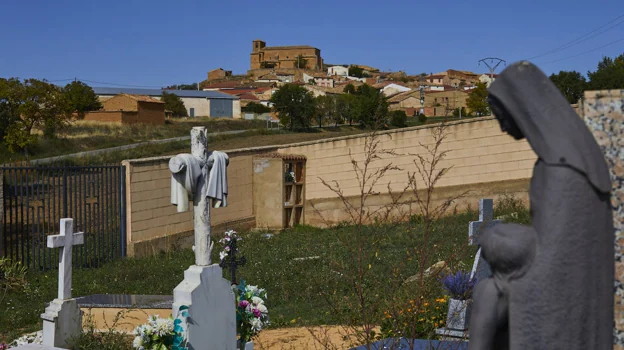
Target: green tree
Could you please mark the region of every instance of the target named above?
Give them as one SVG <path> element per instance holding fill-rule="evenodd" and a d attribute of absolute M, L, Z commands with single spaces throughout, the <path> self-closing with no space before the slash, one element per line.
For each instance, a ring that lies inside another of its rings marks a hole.
<path fill-rule="evenodd" d="M 357 119 L 357 109 L 358 97 L 352 94 L 342 94 L 337 97 L 336 102 L 336 113 L 335 122 L 336 126 L 341 122 L 345 121 L 352 125 L 353 121 Z M 349 85 L 353 87 L 350 83 Z"/>
<path fill-rule="evenodd" d="M 406 111 L 398 110 L 393 110 L 395 111 L 390 112 L 390 117 L 391 125 L 401 128 L 407 126 L 407 116 L 405 112 Z"/>
<path fill-rule="evenodd" d="M 268 107 L 259 103 L 253 102 L 251 102 L 244 107 L 243 106 L 242 111 L 250 113 L 258 113 L 256 114 L 268 113 L 272 110 Z"/>
<path fill-rule="evenodd" d="M 580 98 L 582 97 L 583 93 L 587 86 L 586 79 L 579 72 L 573 71 L 561 71 L 557 74 L 551 74 L 550 79 L 558 88 L 562 93 L 571 105 L 572 104 L 577 103 Z"/>
<path fill-rule="evenodd" d="M 337 106 L 336 97 L 332 95 L 325 95 L 321 96 L 317 96 L 316 100 L 317 115 L 319 122 L 319 127 L 322 127 L 323 121 L 327 123 L 334 122 L 337 126 L 339 120 L 336 108 Z"/>
<path fill-rule="evenodd" d="M 198 90 L 198 84 L 196 83 L 192 83 L 194 84 L 186 84 L 174 85 L 168 86 L 165 88 L 163 89 L 170 90 Z"/>
<path fill-rule="evenodd" d="M 60 87 L 35 79 L 28 79 L 21 83 L 18 79 L 0 79 L 0 103 L 2 111 L 2 119 L 9 122 L 5 127 L 3 141 L 12 153 L 23 149 L 27 154 L 28 147 L 37 140 L 37 136 L 33 134 L 34 129 L 44 130 L 44 137 L 55 137 L 57 131 L 68 124 L 72 110 L 65 95 Z"/>
<path fill-rule="evenodd" d="M 363 84 L 356 89 L 356 94 L 358 101 L 355 105 L 358 119 L 362 125 L 365 125 L 376 129 L 377 128 L 385 127 L 388 115 L 388 105 L 386 97 L 378 90 L 367 84 Z"/>
<path fill-rule="evenodd" d="M 490 110 L 489 105 L 487 101 L 488 94 L 486 84 L 479 82 L 481 83 L 477 83 L 476 88 L 472 89 L 466 101 L 467 106 L 471 111 L 473 113 L 479 116 L 490 115 Z"/>
<path fill-rule="evenodd" d="M 273 105 L 274 110 L 279 114 L 280 122 L 284 125 L 289 125 L 290 130 L 310 128 L 311 120 L 315 114 L 315 100 L 313 96 L 305 87 L 294 84 L 285 84 L 276 91 L 272 96 L 270 100 Z"/>
<path fill-rule="evenodd" d="M 355 86 L 353 84 L 349 83 L 344 87 L 343 92 L 346 94 L 355 94 L 356 92 Z"/>
<path fill-rule="evenodd" d="M 102 106 L 97 96 L 91 87 L 79 81 L 74 81 L 64 87 L 63 91 L 68 102 L 70 110 L 77 113 L 80 119 L 84 118 L 85 113 L 89 111 L 99 110 Z"/>
<path fill-rule="evenodd" d="M 163 91 L 161 100 L 165 103 L 165 109 L 172 111 L 175 117 L 184 117 L 188 116 L 186 108 L 183 101 L 180 98 L 180 97 L 172 93 L 168 93 L 165 91 Z"/>
<path fill-rule="evenodd" d="M 304 69 L 307 68 L 308 60 L 306 59 L 301 55 L 298 55 L 295 62 L 295 67 L 300 69 Z"/>
<path fill-rule="evenodd" d="M 602 61 L 597 65 L 597 70 L 593 72 L 589 71 L 587 74 L 589 79 L 588 89 L 593 90 L 616 89 L 624 89 L 624 53 L 613 59 L 609 57 L 604 57 Z"/>
<path fill-rule="evenodd" d="M 357 66 L 351 65 L 348 69 L 348 75 L 354 77 L 361 78 L 364 76 L 364 72 L 363 68 Z"/>

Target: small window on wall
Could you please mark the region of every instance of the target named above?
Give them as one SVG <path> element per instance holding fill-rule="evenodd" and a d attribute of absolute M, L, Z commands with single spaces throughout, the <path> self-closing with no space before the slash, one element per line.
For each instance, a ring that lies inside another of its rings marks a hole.
<path fill-rule="evenodd" d="M 436 116 L 437 109 L 434 107 L 434 116 Z"/>

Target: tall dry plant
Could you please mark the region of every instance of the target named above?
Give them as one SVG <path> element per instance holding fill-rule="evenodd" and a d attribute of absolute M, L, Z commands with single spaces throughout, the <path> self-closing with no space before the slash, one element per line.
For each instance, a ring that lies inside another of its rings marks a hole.
<path fill-rule="evenodd" d="M 415 294 L 422 295 L 425 289 L 426 271 L 430 259 L 428 245 L 436 223 L 447 211 L 455 201 L 464 196 L 466 192 L 443 199 L 440 204 L 434 201 L 435 187 L 451 168 L 440 165 L 450 150 L 444 149 L 443 144 L 448 135 L 448 127 L 444 122 L 432 127 L 432 144 L 419 143 L 424 152 L 406 154 L 414 157 L 415 171 L 407 173 L 407 184 L 399 191 L 392 192 L 390 181 L 387 185 L 388 203 L 375 208 L 368 207 L 367 200 L 382 194 L 376 190 L 388 173 L 404 170 L 390 162 L 391 157 L 402 156 L 393 150 L 382 148 L 379 132 L 372 132 L 365 137 L 363 160 L 357 161 L 349 149 L 349 153 L 359 192 L 353 196 L 348 196 L 337 181 L 328 182 L 319 178 L 325 186 L 338 196 L 350 220 L 348 225 L 339 225 L 335 231 L 340 247 L 346 251 L 347 259 L 333 259 L 328 263 L 333 272 L 340 276 L 333 288 L 326 288 L 321 292 L 336 317 L 341 323 L 343 339 L 352 339 L 352 345 L 370 344 L 380 339 L 379 325 L 382 305 L 378 301 L 380 293 L 392 293 L 403 285 L 402 272 L 415 254 L 419 269 Z M 375 278 L 372 268 L 378 258 L 380 244 L 390 231 L 415 215 L 423 220 L 422 239 L 424 245 L 407 250 L 408 256 L 383 279 Z M 335 349 L 340 348 L 321 332 L 309 329 L 313 338 L 325 349 Z M 327 226 L 333 226 L 312 202 L 311 207 Z M 416 310 L 420 310 L 421 299 L 417 298 Z M 387 307 L 398 309 L 398 303 Z"/>

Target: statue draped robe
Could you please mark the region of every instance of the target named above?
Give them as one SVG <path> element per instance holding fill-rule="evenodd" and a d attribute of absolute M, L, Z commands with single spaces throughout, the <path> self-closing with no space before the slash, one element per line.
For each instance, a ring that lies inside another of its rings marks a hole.
<path fill-rule="evenodd" d="M 506 349 L 517 350 L 592 350 L 613 349 L 614 283 L 614 232 L 609 192 L 611 187 L 608 170 L 602 153 L 582 121 L 548 78 L 536 67 L 526 61 L 508 67 L 491 86 L 490 94 L 497 105 L 492 107 L 501 124 L 517 126 L 538 156 L 534 169 L 529 191 L 532 222 L 530 227 L 513 224 L 500 224 L 485 231 L 480 239 L 484 259 L 490 263 L 493 276 L 478 283 L 473 296 L 474 301 L 470 324 L 470 350 Z"/>

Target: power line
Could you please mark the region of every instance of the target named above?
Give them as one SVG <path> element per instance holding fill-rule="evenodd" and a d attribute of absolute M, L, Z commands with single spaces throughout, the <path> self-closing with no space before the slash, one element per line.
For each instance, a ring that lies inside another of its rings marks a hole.
<path fill-rule="evenodd" d="M 156 88 L 160 89 L 162 87 L 158 86 L 149 86 L 139 85 L 119 84 L 115 83 L 101 82 L 83 79 L 78 79 L 85 82 L 88 82 L 98 84 L 108 85 L 119 86 L 130 87 L 149 88 Z"/>
<path fill-rule="evenodd" d="M 541 64 L 543 65 L 561 61 L 576 57 L 595 51 L 614 44 L 619 42 L 624 41 L 624 37 L 606 44 L 596 48 L 582 52 L 578 54 L 555 60 L 543 63 Z"/>
<path fill-rule="evenodd" d="M 580 43 L 588 40 L 603 33 L 616 27 L 624 23 L 624 21 L 621 21 L 597 33 L 594 33 L 597 31 L 624 17 L 624 14 L 619 16 L 605 24 L 565 44 L 556 48 L 537 55 L 526 59 L 527 60 L 531 60 L 536 58 L 545 56 L 563 50 Z"/>

